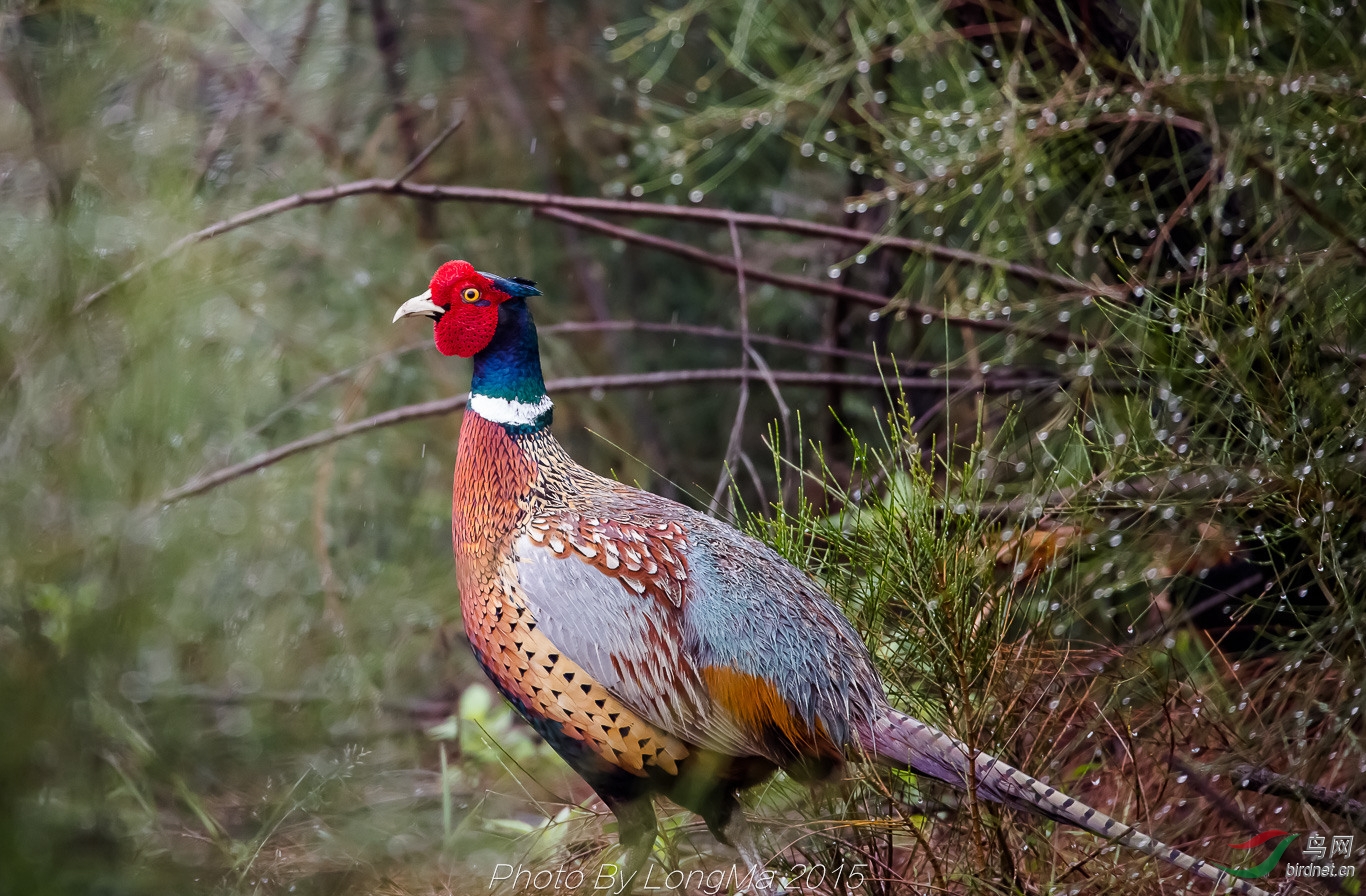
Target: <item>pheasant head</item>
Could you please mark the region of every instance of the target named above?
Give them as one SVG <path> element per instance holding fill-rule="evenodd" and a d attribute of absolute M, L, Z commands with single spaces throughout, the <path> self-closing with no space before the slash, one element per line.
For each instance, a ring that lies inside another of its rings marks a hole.
<path fill-rule="evenodd" d="M 516 277 L 506 278 L 476 270 L 468 261 L 450 261 L 442 265 L 433 276 L 428 290 L 402 304 L 394 316 L 394 321 L 411 316 L 425 316 L 434 319 L 434 342 L 441 353 L 474 359 L 469 409 L 513 431 L 526 432 L 539 430 L 550 424 L 552 404 L 545 392 L 540 365 L 536 331 L 525 298 L 541 294 L 532 281 Z"/>
<path fill-rule="evenodd" d="M 437 348 L 444 354 L 471 358 L 489 345 L 498 330 L 501 305 L 508 301 L 541 294 L 532 281 L 519 278 L 505 278 L 478 271 L 467 261 L 449 261 L 441 266 L 432 277 L 428 291 L 404 303 L 395 314 L 394 321 L 410 316 L 426 316 L 435 319 L 434 335 Z"/>

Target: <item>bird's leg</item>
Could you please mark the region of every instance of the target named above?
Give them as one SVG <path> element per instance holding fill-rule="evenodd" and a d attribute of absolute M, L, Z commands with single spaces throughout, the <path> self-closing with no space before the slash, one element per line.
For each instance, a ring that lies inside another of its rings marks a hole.
<path fill-rule="evenodd" d="M 747 822 L 733 794 L 727 794 L 719 803 L 708 807 L 703 816 L 709 829 L 718 840 L 731 846 L 737 850 L 748 871 L 748 883 L 743 891 L 751 896 L 783 896 L 786 892 L 777 882 L 775 873 L 767 868 L 763 852 L 759 845 L 754 827 Z"/>
<path fill-rule="evenodd" d="M 652 853 L 657 831 L 655 811 L 650 796 L 627 800 L 603 797 L 604 802 L 614 814 L 618 823 L 618 838 L 624 854 L 622 863 L 618 866 L 617 883 L 612 892 L 616 894 L 632 893 L 638 875 Z"/>
<path fill-rule="evenodd" d="M 767 868 L 763 852 L 759 847 L 754 826 L 748 823 L 739 807 L 734 808 L 722 829 L 725 840 L 735 847 L 749 872 L 750 884 L 747 890 L 755 896 L 782 896 L 786 891 L 777 883 L 775 873 Z"/>

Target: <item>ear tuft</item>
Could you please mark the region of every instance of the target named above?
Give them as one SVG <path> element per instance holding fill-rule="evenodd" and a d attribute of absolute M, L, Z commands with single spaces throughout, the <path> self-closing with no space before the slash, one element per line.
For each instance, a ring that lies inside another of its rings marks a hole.
<path fill-rule="evenodd" d="M 483 272 L 478 272 L 484 277 L 491 281 L 495 287 L 512 298 L 523 298 L 542 295 L 534 281 L 520 277 L 512 277 L 506 278 Z"/>

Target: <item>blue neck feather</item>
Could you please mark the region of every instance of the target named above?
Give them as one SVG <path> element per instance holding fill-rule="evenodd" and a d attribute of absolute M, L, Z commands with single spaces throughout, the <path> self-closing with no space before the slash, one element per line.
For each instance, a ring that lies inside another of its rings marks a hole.
<path fill-rule="evenodd" d="M 540 362 L 536 328 L 524 299 L 514 298 L 500 304 L 497 328 L 491 342 L 473 357 L 473 372 L 470 394 L 534 405 L 546 397 Z M 532 423 L 518 426 L 503 425 L 510 431 L 535 432 L 550 425 L 553 412 L 548 410 Z"/>

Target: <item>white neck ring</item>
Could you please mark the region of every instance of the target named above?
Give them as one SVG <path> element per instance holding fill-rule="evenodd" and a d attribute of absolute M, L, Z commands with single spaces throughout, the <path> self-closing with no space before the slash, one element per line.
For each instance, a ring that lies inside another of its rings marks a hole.
<path fill-rule="evenodd" d="M 553 408 L 553 403 L 548 396 L 542 395 L 539 401 L 530 403 L 474 393 L 470 396 L 468 408 L 480 416 L 493 422 L 509 426 L 528 426 L 536 423 Z"/>

